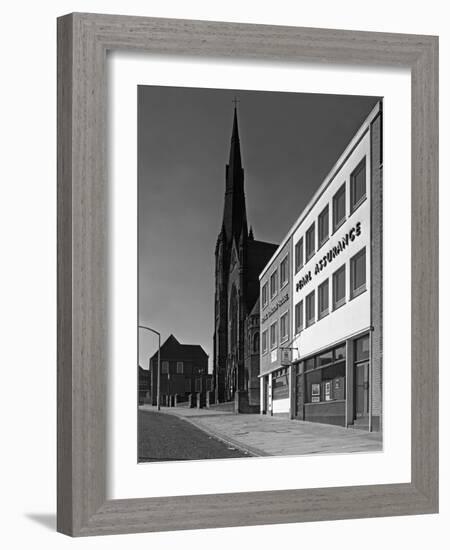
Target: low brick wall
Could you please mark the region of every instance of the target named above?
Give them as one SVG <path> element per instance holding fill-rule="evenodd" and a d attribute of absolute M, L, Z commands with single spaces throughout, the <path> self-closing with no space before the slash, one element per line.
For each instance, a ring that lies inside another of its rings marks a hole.
<path fill-rule="evenodd" d="M 313 422 L 317 422 L 342 426 L 345 426 L 345 400 L 340 400 L 338 401 L 333 401 L 317 403 L 306 403 L 304 407 L 305 414 L 304 419 L 306 421 Z"/>

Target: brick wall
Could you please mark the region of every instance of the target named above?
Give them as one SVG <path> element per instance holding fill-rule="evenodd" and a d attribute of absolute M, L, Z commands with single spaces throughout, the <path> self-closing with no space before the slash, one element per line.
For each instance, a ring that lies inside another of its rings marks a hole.
<path fill-rule="evenodd" d="M 371 222 L 372 252 L 371 287 L 372 295 L 372 325 L 374 329 L 372 336 L 372 413 L 374 417 L 373 428 L 380 429 L 380 420 L 382 413 L 383 335 L 383 313 L 382 309 L 383 295 L 382 281 L 383 259 L 382 243 L 383 235 L 382 215 L 383 197 L 382 172 L 382 112 L 371 124 L 371 199 L 372 203 Z"/>

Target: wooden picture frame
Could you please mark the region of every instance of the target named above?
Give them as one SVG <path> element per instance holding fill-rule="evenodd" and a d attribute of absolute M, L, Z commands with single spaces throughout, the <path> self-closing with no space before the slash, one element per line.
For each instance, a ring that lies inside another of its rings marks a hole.
<path fill-rule="evenodd" d="M 57 530 L 73 536 L 221 527 L 431 513 L 438 512 L 438 37 L 365 32 L 74 13 L 58 18 L 58 483 Z M 411 68 L 412 126 L 411 130 L 412 164 L 412 312 L 411 483 L 117 500 L 107 500 L 106 437 L 106 394 L 108 305 L 106 288 L 108 235 L 107 225 L 108 185 L 106 170 L 106 52 L 119 49 L 141 52 L 199 56 L 217 56 L 343 64 L 383 65 Z"/>

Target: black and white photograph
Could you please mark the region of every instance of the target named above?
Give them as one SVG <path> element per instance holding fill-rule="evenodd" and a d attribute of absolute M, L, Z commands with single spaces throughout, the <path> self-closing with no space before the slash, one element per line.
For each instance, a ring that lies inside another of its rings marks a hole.
<path fill-rule="evenodd" d="M 382 343 L 383 330 L 382 239 L 383 103 L 381 97 L 151 86 L 138 87 L 138 462 L 150 462 L 336 453 L 378 452 L 382 450 Z"/>

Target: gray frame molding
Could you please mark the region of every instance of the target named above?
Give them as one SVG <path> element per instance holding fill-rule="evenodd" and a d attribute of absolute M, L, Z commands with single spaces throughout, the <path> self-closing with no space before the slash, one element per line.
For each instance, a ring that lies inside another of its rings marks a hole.
<path fill-rule="evenodd" d="M 438 37 L 427 36 L 303 28 L 75 13 L 58 18 L 58 482 L 57 530 L 75 536 L 267 524 L 397 515 L 434 513 L 438 511 Z M 107 300 L 108 188 L 106 169 L 106 51 L 129 48 L 140 52 L 280 60 L 410 67 L 412 74 L 412 381 L 412 483 L 365 486 L 119 500 L 107 500 L 106 396 L 108 304 Z"/>

